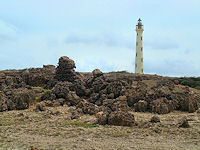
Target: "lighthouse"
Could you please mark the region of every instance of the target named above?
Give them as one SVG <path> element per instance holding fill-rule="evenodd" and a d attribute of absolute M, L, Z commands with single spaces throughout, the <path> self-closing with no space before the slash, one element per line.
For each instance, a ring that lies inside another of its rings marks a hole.
<path fill-rule="evenodd" d="M 135 73 L 138 74 L 144 74 L 144 70 L 143 57 L 143 30 L 144 32 L 142 21 L 139 17 L 138 24 L 136 26 L 136 31 L 137 35 L 136 42 L 136 50 L 135 65 Z"/>

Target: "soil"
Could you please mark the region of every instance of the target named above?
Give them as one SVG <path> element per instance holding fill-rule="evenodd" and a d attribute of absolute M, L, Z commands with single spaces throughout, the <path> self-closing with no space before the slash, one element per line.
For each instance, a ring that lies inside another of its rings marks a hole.
<path fill-rule="evenodd" d="M 28 149 L 36 149 L 40 150 L 45 149 L 52 150 L 56 149 L 57 150 L 173 150 L 200 150 L 200 114 L 196 112 L 192 113 L 174 111 L 167 114 L 155 115 L 160 118 L 160 122 L 152 123 L 150 121 L 155 114 L 146 112 L 133 112 L 137 123 L 138 124 L 132 127 L 101 125 L 96 124 L 97 120 L 95 116 L 86 115 L 86 114 L 77 119 L 71 119 L 72 112 L 74 107 L 65 106 L 53 107 L 46 107 L 46 110 L 38 112 L 34 111 L 35 106 L 33 104 L 29 109 L 0 112 L 0 150 L 11 149 Z M 190 126 L 189 128 L 179 128 L 177 125 L 180 118 L 186 116 Z"/>

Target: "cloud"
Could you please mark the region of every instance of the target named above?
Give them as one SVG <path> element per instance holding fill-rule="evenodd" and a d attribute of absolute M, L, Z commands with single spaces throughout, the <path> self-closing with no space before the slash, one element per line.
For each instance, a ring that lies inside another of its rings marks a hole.
<path fill-rule="evenodd" d="M 158 36 L 152 40 L 150 38 L 146 40 L 148 41 L 144 41 L 144 46 L 150 47 L 150 48 L 158 50 L 167 50 L 178 49 L 179 47 L 178 43 L 177 43 L 169 37 L 166 37 Z"/>
<path fill-rule="evenodd" d="M 116 47 L 132 49 L 134 47 L 135 43 L 136 42 L 132 42 L 133 39 L 134 38 L 129 35 L 122 35 L 124 34 L 109 32 L 111 33 L 97 33 L 99 32 L 90 34 L 89 35 L 86 31 L 85 34 L 71 34 L 65 39 L 65 43 L 68 44 L 80 44 L 93 45 L 109 47 Z"/>

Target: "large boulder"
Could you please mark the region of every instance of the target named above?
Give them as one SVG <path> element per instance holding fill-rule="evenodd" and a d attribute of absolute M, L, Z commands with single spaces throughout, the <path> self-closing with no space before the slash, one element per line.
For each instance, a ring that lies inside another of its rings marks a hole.
<path fill-rule="evenodd" d="M 70 83 L 68 82 L 58 82 L 52 90 L 53 94 L 57 95 L 56 96 L 56 98 L 66 98 L 67 95 L 70 91 L 69 87 Z"/>
<path fill-rule="evenodd" d="M 13 102 L 9 99 L 7 99 L 5 95 L 1 92 L 0 93 L 0 112 L 5 111 L 11 110 L 15 109 L 15 106 Z"/>
<path fill-rule="evenodd" d="M 16 89 L 12 91 L 12 95 L 11 100 L 14 104 L 15 105 L 15 109 L 20 110 L 26 109 L 30 107 L 28 106 L 35 101 L 35 94 L 33 90 L 31 90 L 24 88 L 19 88 L 21 89 Z"/>
<path fill-rule="evenodd" d="M 131 126 L 135 125 L 135 119 L 133 114 L 129 112 L 123 111 L 114 111 L 116 112 L 112 112 L 109 116 L 108 119 L 108 123 L 109 125 L 124 126 Z"/>
<path fill-rule="evenodd" d="M 135 111 L 141 112 L 145 112 L 147 109 L 147 105 L 148 103 L 144 100 L 140 100 L 140 101 L 134 104 L 134 107 Z"/>
<path fill-rule="evenodd" d="M 160 114 L 166 114 L 170 112 L 167 104 L 166 103 L 167 99 L 163 98 L 162 98 L 160 99 L 159 99 L 152 101 L 150 105 L 151 109 L 152 112 Z"/>
<path fill-rule="evenodd" d="M 92 71 L 93 76 L 94 78 L 102 76 L 104 74 L 98 69 L 96 69 Z"/>
<path fill-rule="evenodd" d="M 55 79 L 57 79 L 59 81 L 66 81 L 73 82 L 76 78 L 76 71 L 75 73 L 74 68 L 76 68 L 74 61 L 70 59 L 66 56 L 63 56 L 59 58 L 59 62 L 57 67 L 56 70 L 56 74 Z"/>

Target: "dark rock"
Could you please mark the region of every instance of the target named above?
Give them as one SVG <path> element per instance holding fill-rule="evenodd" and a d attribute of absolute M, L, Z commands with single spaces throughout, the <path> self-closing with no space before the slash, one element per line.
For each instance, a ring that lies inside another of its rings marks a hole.
<path fill-rule="evenodd" d="M 151 111 L 155 113 L 162 114 L 166 114 L 170 112 L 168 106 L 168 105 L 164 102 L 168 100 L 164 98 L 160 99 L 158 99 L 151 102 L 150 107 L 151 105 Z"/>
<path fill-rule="evenodd" d="M 21 89 L 16 89 L 12 91 L 12 95 L 11 99 L 13 104 L 14 103 L 15 107 L 16 108 L 14 109 L 21 110 L 29 108 L 29 105 L 35 101 L 35 92 L 34 94 L 33 90 L 31 90 L 20 88 Z"/>
<path fill-rule="evenodd" d="M 92 71 L 92 73 L 95 79 L 96 78 L 102 76 L 104 74 L 98 69 L 96 69 Z"/>
<path fill-rule="evenodd" d="M 76 78 L 76 71 L 75 73 L 74 68 L 76 68 L 74 61 L 70 59 L 66 56 L 63 56 L 59 58 L 59 63 L 57 64 L 59 64 L 57 68 L 56 69 L 56 74 L 55 79 L 57 79 L 59 81 L 64 81 L 73 82 Z"/>
<path fill-rule="evenodd" d="M 77 108 L 81 108 L 83 112 L 83 113 L 93 115 L 99 112 L 98 106 L 94 104 L 90 103 L 86 100 L 82 100 L 82 102 L 81 100 L 77 106 Z"/>
<path fill-rule="evenodd" d="M 186 117 L 185 116 L 181 118 L 178 122 L 178 127 L 185 128 L 189 128 L 190 126 Z"/>
<path fill-rule="evenodd" d="M 48 100 L 55 100 L 56 99 L 56 95 L 51 91 L 47 91 L 43 94 L 42 95 L 40 99 L 41 101 Z"/>
<path fill-rule="evenodd" d="M 103 125 L 109 124 L 108 123 L 108 115 L 110 115 L 106 112 L 101 111 L 103 112 L 98 112 L 96 115 L 98 124 Z"/>
<path fill-rule="evenodd" d="M 135 111 L 141 112 L 145 112 L 147 109 L 147 104 L 149 104 L 145 101 L 144 100 L 140 100 L 140 101 L 134 104 L 134 107 Z"/>
<path fill-rule="evenodd" d="M 116 112 L 112 112 L 109 116 L 108 119 L 108 123 L 109 125 L 124 126 L 131 126 L 135 125 L 135 119 L 133 114 L 128 112 L 122 111 L 114 111 Z"/>
<path fill-rule="evenodd" d="M 58 82 L 52 90 L 53 94 L 57 95 L 56 96 L 56 98 L 66 98 L 67 95 L 70 91 L 69 87 L 70 83 L 68 82 Z"/>
<path fill-rule="evenodd" d="M 156 123 L 160 122 L 160 118 L 157 116 L 153 116 L 150 121 L 150 122 L 155 123 Z"/>
<path fill-rule="evenodd" d="M 35 107 L 34 111 L 38 112 L 39 111 L 45 111 L 46 110 L 45 105 L 45 103 L 43 102 L 39 102 L 41 103 L 37 103 Z"/>
<path fill-rule="evenodd" d="M 77 105 L 81 100 L 79 96 L 77 96 L 75 92 L 70 91 L 66 96 L 66 101 L 67 101 L 72 105 Z"/>

